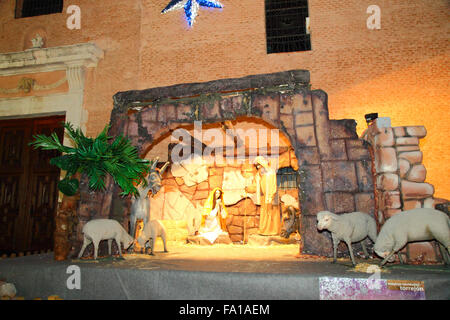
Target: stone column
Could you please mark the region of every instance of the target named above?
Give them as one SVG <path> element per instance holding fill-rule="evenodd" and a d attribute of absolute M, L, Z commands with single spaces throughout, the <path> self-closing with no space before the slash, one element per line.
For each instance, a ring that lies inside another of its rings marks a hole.
<path fill-rule="evenodd" d="M 399 212 L 417 208 L 433 208 L 437 199 L 433 199 L 434 187 L 430 184 L 425 182 L 426 174 L 426 169 L 422 163 L 423 155 L 419 146 L 419 139 L 424 138 L 427 132 L 423 126 L 417 126 L 391 127 L 390 118 L 377 118 L 369 127 L 363 138 L 367 140 L 373 147 L 376 176 L 376 186 L 378 193 L 379 210 L 378 215 L 381 223 Z M 420 262 L 439 260 L 435 250 L 430 242 L 408 244 L 404 252 L 408 254 L 408 259 Z"/>

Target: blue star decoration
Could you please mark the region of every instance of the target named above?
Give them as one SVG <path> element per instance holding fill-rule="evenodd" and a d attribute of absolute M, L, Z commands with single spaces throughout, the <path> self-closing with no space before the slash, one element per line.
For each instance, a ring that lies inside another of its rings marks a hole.
<path fill-rule="evenodd" d="M 223 5 L 219 1 L 215 0 L 171 0 L 169 4 L 163 9 L 161 13 L 165 13 L 167 12 L 184 8 L 186 19 L 190 27 L 194 24 L 196 16 L 197 17 L 200 6 L 211 8 L 223 8 Z"/>

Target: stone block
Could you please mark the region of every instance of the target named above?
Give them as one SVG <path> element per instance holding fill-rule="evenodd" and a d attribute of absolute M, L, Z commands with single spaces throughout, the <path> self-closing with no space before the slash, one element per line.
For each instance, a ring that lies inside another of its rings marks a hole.
<path fill-rule="evenodd" d="M 305 95 L 298 93 L 294 94 L 280 94 L 280 113 L 287 114 L 291 114 L 304 111 L 311 111 L 312 109 L 311 98 L 309 94 Z"/>
<path fill-rule="evenodd" d="M 179 187 L 179 190 L 184 194 L 190 195 L 190 197 L 192 197 L 196 191 L 197 187 L 196 185 L 189 187 L 185 185 L 183 185 Z"/>
<path fill-rule="evenodd" d="M 239 209 L 237 205 L 232 205 L 234 206 L 228 206 L 227 209 L 228 215 L 227 220 L 230 216 L 234 216 L 239 215 Z"/>
<path fill-rule="evenodd" d="M 230 225 L 228 228 L 228 232 L 232 235 L 233 234 L 243 234 L 243 228 L 239 226 L 234 225 Z M 233 221 L 234 223 L 234 219 L 233 217 Z"/>
<path fill-rule="evenodd" d="M 331 139 L 333 140 L 329 140 L 329 153 L 323 155 L 322 160 L 347 160 L 347 154 L 345 144 L 345 140 L 343 139 Z"/>
<path fill-rule="evenodd" d="M 230 238 L 232 242 L 239 242 L 243 241 L 243 234 L 230 234 Z"/>
<path fill-rule="evenodd" d="M 344 119 L 340 120 L 330 120 L 330 138 L 333 139 L 356 139 L 359 137 L 358 136 L 356 132 L 356 121 L 352 119 Z"/>
<path fill-rule="evenodd" d="M 400 137 L 396 139 L 395 142 L 397 146 L 415 146 L 419 144 L 419 139 L 416 137 Z"/>
<path fill-rule="evenodd" d="M 373 216 L 375 207 L 375 203 L 374 194 L 372 193 L 357 193 L 359 194 L 355 194 L 355 201 L 356 211 L 363 212 L 367 213 Z"/>
<path fill-rule="evenodd" d="M 292 115 L 294 107 L 300 104 L 300 95 L 294 95 L 285 93 L 281 93 L 280 96 L 280 114 L 283 115 Z"/>
<path fill-rule="evenodd" d="M 301 205 L 301 210 L 303 215 L 316 215 L 317 212 L 325 210 L 325 202 L 323 193 L 322 178 L 322 174 L 320 166 L 312 166 L 304 166 L 300 168 L 304 173 L 303 177 L 300 181 L 299 197 Z"/>
<path fill-rule="evenodd" d="M 290 114 L 281 114 L 280 117 L 280 122 L 281 126 L 287 129 L 288 130 L 294 129 L 294 125 L 293 116 Z"/>
<path fill-rule="evenodd" d="M 379 193 L 380 199 L 379 204 L 380 210 L 387 209 L 400 209 L 401 207 L 400 191 L 386 191 L 385 192 L 381 192 Z"/>
<path fill-rule="evenodd" d="M 130 136 L 138 136 L 138 123 L 133 121 L 134 122 L 129 122 L 128 126 L 127 135 Z"/>
<path fill-rule="evenodd" d="M 421 183 L 406 181 L 402 181 L 401 186 L 401 190 L 403 199 L 420 199 L 427 198 L 432 196 L 434 192 L 434 188 L 431 184 L 427 183 Z"/>
<path fill-rule="evenodd" d="M 209 176 L 219 176 L 223 175 L 224 168 L 216 167 L 211 167 L 207 170 L 209 170 Z"/>
<path fill-rule="evenodd" d="M 179 186 L 185 185 L 184 184 L 184 180 L 180 177 L 176 177 L 174 178 L 178 185 Z"/>
<path fill-rule="evenodd" d="M 314 124 L 313 113 L 311 112 L 300 112 L 302 113 L 297 113 L 295 116 L 295 126 L 313 125 Z"/>
<path fill-rule="evenodd" d="M 361 160 L 363 161 L 359 161 L 355 162 L 357 178 L 357 182 L 359 191 L 362 192 L 373 191 L 374 189 L 374 178 L 372 174 L 372 162 L 369 160 Z"/>
<path fill-rule="evenodd" d="M 351 160 L 370 160 L 370 154 L 368 148 L 370 147 L 365 145 L 363 140 L 357 139 L 347 139 L 345 140 L 348 159 Z"/>
<path fill-rule="evenodd" d="M 400 177 L 403 178 L 405 178 L 407 173 L 408 173 L 411 167 L 411 166 L 410 162 L 405 159 L 400 158 L 398 161 Z"/>
<path fill-rule="evenodd" d="M 255 216 L 259 214 L 259 213 L 256 206 L 251 199 L 247 198 L 238 203 L 237 205 L 238 209 L 238 213 L 239 215 L 248 216 Z"/>
<path fill-rule="evenodd" d="M 165 178 L 167 179 L 162 179 L 161 184 L 166 187 L 170 186 L 178 188 L 178 185 L 175 179 L 176 178 Z"/>
<path fill-rule="evenodd" d="M 280 93 L 280 114 L 293 114 L 294 108 L 298 108 L 299 105 L 301 100 L 301 95 L 296 94 L 296 95 L 289 93 Z"/>
<path fill-rule="evenodd" d="M 198 191 L 209 190 L 210 188 L 208 181 L 204 181 L 204 182 L 199 183 L 197 187 L 197 189 Z"/>
<path fill-rule="evenodd" d="M 349 193 L 341 192 L 332 192 L 330 193 L 325 193 L 325 197 L 328 210 L 335 213 L 340 214 L 338 213 L 355 212 L 355 202 L 353 194 Z"/>
<path fill-rule="evenodd" d="M 408 135 L 415 137 L 422 138 L 426 136 L 427 132 L 426 128 L 423 126 L 409 126 L 405 128 Z"/>
<path fill-rule="evenodd" d="M 176 108 L 177 108 L 177 119 L 178 121 L 182 121 L 191 120 L 192 118 L 192 108 L 190 105 L 178 104 Z"/>
<path fill-rule="evenodd" d="M 147 130 L 147 133 L 153 135 L 154 137 L 157 133 L 162 131 L 163 129 L 164 123 L 160 122 L 153 122 L 143 121 L 142 125 L 143 129 Z"/>
<path fill-rule="evenodd" d="M 201 112 L 201 118 L 205 120 L 218 119 L 222 118 L 221 117 L 220 112 L 220 102 L 218 101 L 214 101 L 214 103 L 207 103 L 203 104 L 200 108 Z"/>
<path fill-rule="evenodd" d="M 310 216 L 300 215 L 301 222 L 300 226 L 303 239 L 303 249 L 302 253 L 307 254 L 311 254 L 331 257 L 333 252 L 332 249 L 332 242 L 330 233 L 327 231 L 317 231 L 317 221 L 315 216 Z"/>
<path fill-rule="evenodd" d="M 244 228 L 244 224 L 246 230 L 250 228 L 254 228 L 256 225 L 256 221 L 254 216 L 246 216 L 248 217 L 242 216 L 234 216 L 233 220 L 232 225 Z"/>
<path fill-rule="evenodd" d="M 397 152 L 414 151 L 420 151 L 420 149 L 419 145 L 410 145 L 404 146 L 400 145 L 402 146 L 396 146 Z"/>
<path fill-rule="evenodd" d="M 215 188 L 223 186 L 222 185 L 222 176 L 210 176 L 209 179 L 209 187 L 211 190 Z"/>
<path fill-rule="evenodd" d="M 350 192 L 357 191 L 358 187 L 355 166 L 354 162 L 340 161 L 334 161 L 330 162 L 322 162 L 322 170 L 324 185 L 324 192 L 335 192 L 339 191 Z"/>
<path fill-rule="evenodd" d="M 394 127 L 393 129 L 395 137 L 402 137 L 406 135 L 406 132 L 404 127 Z"/>
<path fill-rule="evenodd" d="M 320 164 L 320 156 L 317 147 L 300 147 L 302 148 L 297 148 L 295 149 L 296 155 L 295 153 L 297 160 L 298 158 L 299 166 L 315 164 L 314 165 Z"/>
<path fill-rule="evenodd" d="M 412 164 L 417 164 L 422 163 L 423 159 L 423 153 L 420 151 L 412 151 L 408 152 L 403 152 L 399 153 L 399 159 L 403 159 L 407 160 Z"/>
<path fill-rule="evenodd" d="M 150 106 L 146 108 L 140 113 L 140 114 L 143 121 L 152 122 L 156 122 L 157 120 L 157 108 L 154 106 Z M 130 121 L 132 121 L 131 118 Z"/>
<path fill-rule="evenodd" d="M 407 180 L 414 182 L 424 182 L 426 177 L 426 170 L 425 166 L 421 164 L 416 164 L 418 165 L 413 165 L 407 176 Z"/>
<path fill-rule="evenodd" d="M 238 110 L 242 108 L 242 102 L 243 96 L 239 95 L 237 96 L 226 97 L 219 101 L 219 106 L 221 117 L 224 119 L 234 119 L 236 116 L 237 109 Z"/>
<path fill-rule="evenodd" d="M 176 110 L 174 105 L 168 104 L 170 105 L 163 105 L 159 106 L 158 111 L 158 121 L 161 122 L 168 122 L 169 120 L 173 120 L 177 118 Z"/>
<path fill-rule="evenodd" d="M 390 173 L 386 173 L 377 176 L 377 187 L 379 190 L 388 191 L 393 191 L 398 189 L 399 185 L 399 176 L 396 174 Z"/>
<path fill-rule="evenodd" d="M 396 152 L 394 148 L 386 147 L 388 148 L 379 148 L 375 150 L 375 163 L 376 171 L 377 173 L 390 172 L 396 172 L 398 167 L 397 162 L 397 157 Z"/>
<path fill-rule="evenodd" d="M 394 146 L 395 142 L 394 134 L 392 128 L 384 128 L 375 136 L 374 141 L 374 145 L 377 146 L 386 147 L 390 147 Z"/>
<path fill-rule="evenodd" d="M 296 134 L 296 138 L 298 146 L 299 147 L 309 147 L 316 146 L 316 143 L 314 126 L 303 126 L 301 127 L 297 127 L 295 130 Z"/>
<path fill-rule="evenodd" d="M 261 111 L 262 113 L 261 117 L 269 120 L 276 121 L 279 119 L 279 106 L 280 102 L 278 93 L 271 96 L 265 95 L 254 95 L 252 99 L 252 107 L 257 109 Z"/>
<path fill-rule="evenodd" d="M 209 191 L 207 190 L 203 190 L 205 191 L 196 191 L 195 194 L 194 194 L 192 199 L 195 200 L 202 200 L 207 198 L 209 194 Z"/>

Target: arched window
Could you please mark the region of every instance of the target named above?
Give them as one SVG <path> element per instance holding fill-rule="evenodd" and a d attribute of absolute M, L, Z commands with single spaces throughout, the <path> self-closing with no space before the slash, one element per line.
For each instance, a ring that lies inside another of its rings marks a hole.
<path fill-rule="evenodd" d="M 16 11 L 15 18 L 21 18 L 30 17 L 49 14 L 57 13 L 61 13 L 63 9 L 63 0 L 16 0 Z"/>

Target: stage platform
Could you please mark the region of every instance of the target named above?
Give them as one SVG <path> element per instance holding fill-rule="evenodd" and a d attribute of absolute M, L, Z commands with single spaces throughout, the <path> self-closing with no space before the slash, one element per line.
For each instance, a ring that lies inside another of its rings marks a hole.
<path fill-rule="evenodd" d="M 51 295 L 57 295 L 64 299 L 122 299 L 219 300 L 277 300 L 320 299 L 319 278 L 324 277 L 355 278 L 367 279 L 371 274 L 355 271 L 348 259 L 339 259 L 336 264 L 331 264 L 331 259 L 308 256 L 296 257 L 298 245 L 251 246 L 247 245 L 219 245 L 205 246 L 173 243 L 168 245 L 169 253 L 163 253 L 161 243 L 156 247 L 155 256 L 139 254 L 125 254 L 123 259 L 116 257 L 102 257 L 98 261 L 74 259 L 60 262 L 54 261 L 51 253 L 14 258 L 0 259 L 0 280 L 14 283 L 18 291 L 18 295 L 28 299 L 45 298 Z M 426 299 L 450 300 L 450 268 L 443 265 L 390 265 L 381 272 L 381 279 L 424 281 Z M 67 281 L 71 274 L 66 272 L 71 264 L 79 267 L 81 278 L 81 289 L 68 289 Z M 381 260 L 375 259 L 368 261 L 358 257 L 357 262 L 378 264 Z"/>

